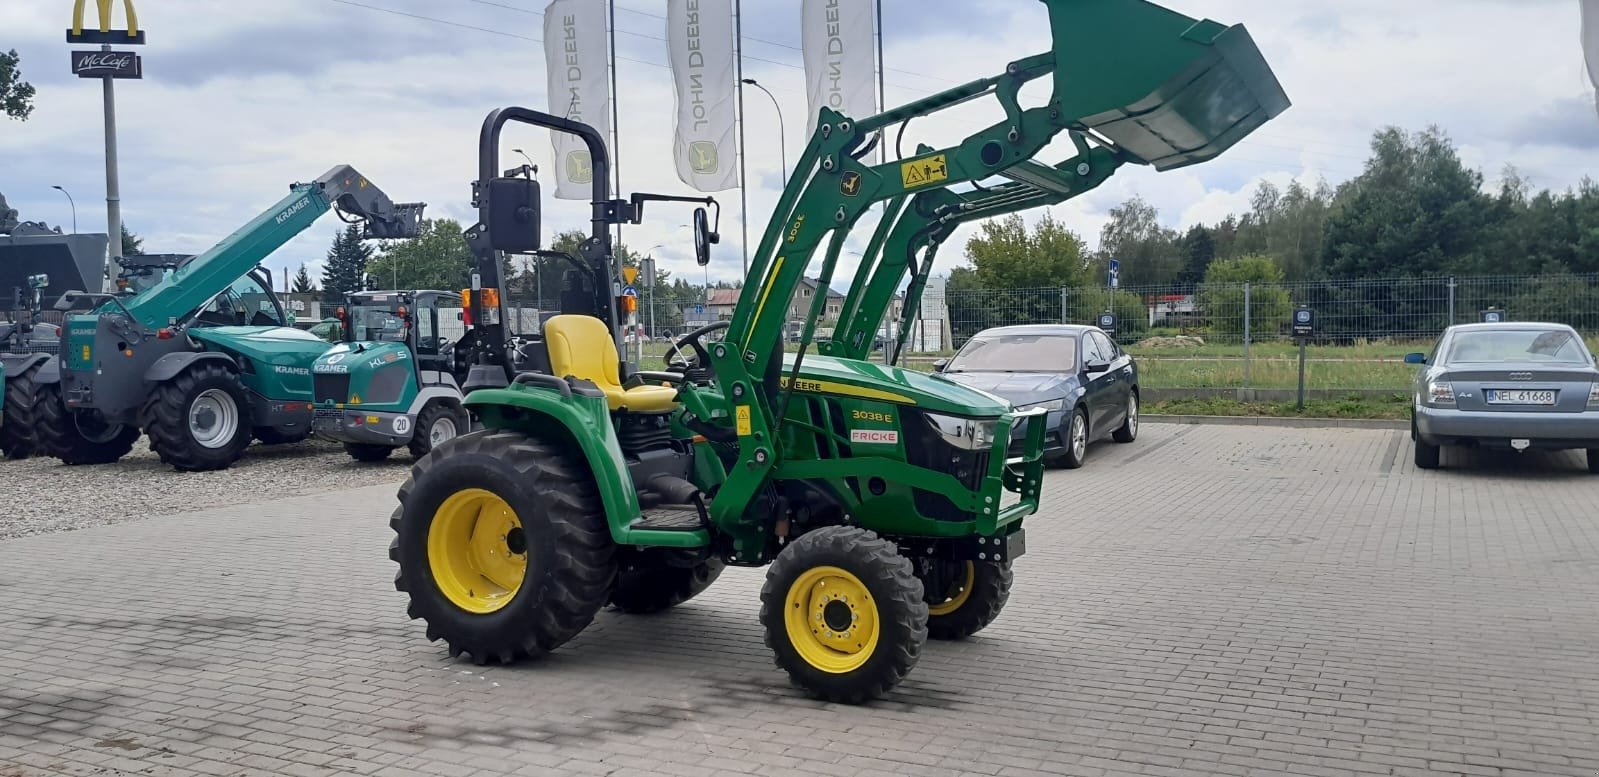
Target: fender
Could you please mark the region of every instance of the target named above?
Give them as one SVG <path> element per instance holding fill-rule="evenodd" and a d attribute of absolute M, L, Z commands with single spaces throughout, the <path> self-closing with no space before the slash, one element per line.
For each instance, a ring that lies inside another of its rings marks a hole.
<path fill-rule="evenodd" d="M 417 416 L 430 401 L 439 399 L 452 400 L 459 400 L 460 394 L 458 390 L 436 386 L 422 389 L 406 411 L 407 415 Z"/>
<path fill-rule="evenodd" d="M 12 378 L 19 376 L 35 366 L 40 367 L 32 379 L 38 385 L 54 384 L 60 381 L 59 363 L 51 353 L 33 353 L 31 354 L 8 355 L 3 357 L 6 375 Z"/>
<path fill-rule="evenodd" d="M 215 361 L 223 363 L 236 370 L 238 365 L 231 357 L 215 352 L 199 352 L 183 351 L 163 355 L 150 365 L 142 378 L 146 381 L 156 383 L 164 382 L 174 377 L 192 364 L 204 361 Z"/>
<path fill-rule="evenodd" d="M 503 389 L 481 389 L 468 395 L 462 404 L 478 414 L 487 429 L 510 429 L 547 439 L 554 438 L 584 456 L 601 498 L 613 540 L 619 545 L 640 544 L 662 547 L 696 548 L 707 546 L 709 538 L 705 531 L 663 531 L 631 528 L 630 524 L 642 514 L 637 494 L 614 430 L 604 396 L 587 396 L 576 391 L 558 393 L 549 389 L 514 385 Z"/>

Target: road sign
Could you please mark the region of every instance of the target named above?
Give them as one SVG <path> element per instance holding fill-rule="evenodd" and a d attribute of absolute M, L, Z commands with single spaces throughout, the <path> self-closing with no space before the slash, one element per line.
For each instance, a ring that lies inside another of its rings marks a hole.
<path fill-rule="evenodd" d="M 1119 260 L 1112 259 L 1109 261 L 1108 278 L 1108 284 L 1110 288 L 1115 289 L 1119 287 L 1119 269 L 1120 267 Z"/>
<path fill-rule="evenodd" d="M 695 314 L 700 315 L 705 313 L 705 306 L 702 304 L 694 304 L 694 310 Z"/>
<path fill-rule="evenodd" d="M 636 298 L 639 296 L 636 288 L 631 285 L 626 285 L 622 291 L 622 296 Z"/>
<path fill-rule="evenodd" d="M 1106 333 L 1115 336 L 1117 329 L 1117 316 L 1113 313 L 1108 311 L 1098 316 L 1098 327 Z"/>
<path fill-rule="evenodd" d="M 1502 323 L 1505 319 L 1505 311 L 1495 308 L 1490 308 L 1480 312 L 1480 321 L 1483 323 Z"/>
<path fill-rule="evenodd" d="M 630 285 L 634 283 L 639 273 L 639 269 L 635 267 L 622 267 L 622 274 L 624 283 Z"/>
<path fill-rule="evenodd" d="M 1302 307 L 1295 310 L 1292 325 L 1292 335 L 1297 338 L 1306 338 L 1314 335 L 1315 325 L 1314 311 L 1309 308 Z"/>

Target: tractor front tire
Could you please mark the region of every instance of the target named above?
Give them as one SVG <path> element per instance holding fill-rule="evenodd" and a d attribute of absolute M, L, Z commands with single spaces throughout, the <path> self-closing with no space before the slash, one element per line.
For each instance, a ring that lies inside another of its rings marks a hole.
<path fill-rule="evenodd" d="M 140 430 L 136 427 L 118 424 L 107 424 L 99 414 L 93 411 L 72 412 L 66 409 L 59 383 L 38 386 L 34 395 L 32 414 L 39 451 L 56 458 L 69 465 L 92 465 L 116 462 L 129 453 L 140 436 Z"/>
<path fill-rule="evenodd" d="M 33 381 L 38 368 L 36 366 L 21 373 L 6 377 L 3 400 L 3 421 L 0 425 L 0 456 L 18 460 L 28 458 L 38 450 L 37 432 L 34 427 L 34 403 L 38 385 Z"/>
<path fill-rule="evenodd" d="M 414 420 L 414 436 L 408 446 L 409 451 L 414 458 L 420 459 L 428 454 L 434 448 L 468 431 L 468 419 L 465 410 L 453 401 L 441 401 L 428 403 Z"/>
<path fill-rule="evenodd" d="M 623 570 L 619 573 L 615 589 L 611 593 L 609 604 L 621 612 L 628 614 L 650 614 L 662 612 L 685 602 L 707 589 L 719 576 L 725 567 L 719 559 L 709 559 L 691 567 L 678 567 L 652 560 Z"/>
<path fill-rule="evenodd" d="M 390 446 L 361 443 L 345 443 L 343 447 L 348 455 L 357 461 L 370 463 L 383 461 L 387 460 L 396 448 Z"/>
<path fill-rule="evenodd" d="M 767 646 L 773 651 L 777 665 L 786 671 L 794 684 L 817 697 L 837 703 L 858 704 L 879 698 L 899 684 L 916 665 L 928 634 L 928 608 L 911 562 L 897 552 L 897 546 L 869 531 L 853 527 L 829 526 L 808 532 L 786 546 L 770 567 L 761 594 L 761 617 Z"/>
<path fill-rule="evenodd" d="M 933 594 L 930 587 L 926 596 L 929 609 L 928 631 L 930 638 L 942 640 L 964 639 L 986 627 L 999 615 L 1007 600 L 1014 577 L 1009 562 L 966 561 L 961 562 L 930 560 L 929 564 L 943 565 L 936 584 L 943 587 L 944 593 Z M 929 583 L 930 575 L 922 575 L 924 586 Z"/>
<path fill-rule="evenodd" d="M 416 463 L 399 493 L 400 506 L 389 521 L 396 534 L 388 555 L 400 566 L 394 586 L 409 596 L 408 616 L 425 621 L 428 640 L 445 640 L 451 656 L 467 653 L 477 664 L 505 663 L 546 654 L 572 639 L 591 623 L 606 601 L 617 575 L 616 551 L 593 478 L 580 454 L 520 432 L 489 430 L 456 437 Z"/>
<path fill-rule="evenodd" d="M 209 361 L 192 365 L 156 388 L 146 400 L 141 415 L 152 448 L 163 462 L 182 472 L 222 470 L 237 462 L 252 439 L 251 412 L 246 393 L 236 373 L 220 363 Z"/>

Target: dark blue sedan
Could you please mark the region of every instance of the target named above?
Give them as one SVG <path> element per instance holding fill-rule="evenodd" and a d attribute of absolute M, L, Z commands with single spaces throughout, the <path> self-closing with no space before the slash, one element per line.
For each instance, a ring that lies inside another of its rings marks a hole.
<path fill-rule="evenodd" d="M 950 380 L 1003 397 L 1019 409 L 1042 407 L 1049 409 L 1049 423 L 1046 441 L 1046 461 L 1055 466 L 1074 468 L 1082 466 L 1089 443 L 1107 436 L 1118 443 L 1130 443 L 1137 437 L 1139 420 L 1138 370 L 1135 362 L 1104 332 L 1092 326 L 1058 325 L 1026 325 L 987 329 L 973 336 L 952 359 L 935 362 L 935 370 Z"/>

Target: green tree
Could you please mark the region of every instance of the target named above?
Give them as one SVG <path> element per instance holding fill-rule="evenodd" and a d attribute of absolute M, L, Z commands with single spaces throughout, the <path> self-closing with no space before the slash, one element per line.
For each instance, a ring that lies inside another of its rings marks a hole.
<path fill-rule="evenodd" d="M 1183 268 L 1176 232 L 1160 225 L 1157 210 L 1146 201 L 1137 196 L 1109 210 L 1110 221 L 1101 229 L 1099 249 L 1096 254 L 1092 276 L 1096 279 L 1105 279 L 1110 259 L 1116 259 L 1120 262 L 1119 284 L 1127 287 L 1174 283 Z"/>
<path fill-rule="evenodd" d="M 327 256 L 322 279 L 323 301 L 332 304 L 342 304 L 349 293 L 364 290 L 368 264 L 373 255 L 373 248 L 362 241 L 362 230 L 360 224 L 353 224 L 336 234 Z"/>
<path fill-rule="evenodd" d="M 291 288 L 292 293 L 299 294 L 308 294 L 317 291 L 316 285 L 310 276 L 304 263 L 299 266 L 298 271 L 293 280 Z"/>
<path fill-rule="evenodd" d="M 1062 313 L 1061 287 L 1086 285 L 1088 274 L 1084 241 L 1046 213 L 1031 230 L 1019 214 L 985 221 L 966 245 L 966 256 L 972 266 L 954 268 L 948 280 L 946 298 L 958 342 L 985 328 L 1016 323 L 1060 322 Z"/>
<path fill-rule="evenodd" d="M 383 242 L 379 253 L 366 264 L 365 271 L 370 288 L 386 288 L 400 290 L 432 289 L 449 291 L 465 288 L 468 284 L 474 257 L 463 236 L 461 225 L 453 219 L 423 219 L 419 235 L 413 239 Z"/>
<path fill-rule="evenodd" d="M 1183 259 L 1183 268 L 1175 279 L 1178 284 L 1184 286 L 1191 286 L 1202 281 L 1209 266 L 1216 256 L 1216 243 L 1211 230 L 1203 225 L 1194 225 L 1183 237 L 1179 243 L 1178 250 Z"/>
<path fill-rule="evenodd" d="M 16 50 L 12 49 L 0 54 L 0 110 L 13 119 L 24 121 L 28 119 L 33 109 L 33 101 L 36 91 L 32 85 L 22 79 L 22 74 L 19 65 L 20 58 Z"/>
<path fill-rule="evenodd" d="M 1253 255 L 1230 259 L 1219 259 L 1211 264 L 1197 295 L 1197 303 L 1208 321 L 1213 338 L 1240 339 L 1244 333 L 1245 283 L 1249 284 L 1249 317 L 1251 338 L 1257 340 L 1271 338 L 1282 332 L 1290 317 L 1292 306 L 1290 294 L 1282 285 L 1284 274 L 1273 259 L 1265 256 Z"/>
<path fill-rule="evenodd" d="M 125 223 L 120 225 L 121 235 L 121 252 L 123 256 L 136 256 L 144 254 L 143 245 L 143 239 L 129 230 Z"/>

